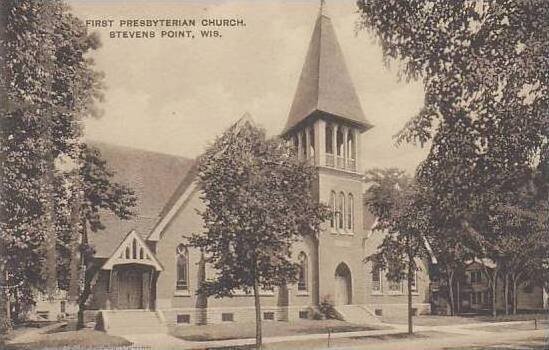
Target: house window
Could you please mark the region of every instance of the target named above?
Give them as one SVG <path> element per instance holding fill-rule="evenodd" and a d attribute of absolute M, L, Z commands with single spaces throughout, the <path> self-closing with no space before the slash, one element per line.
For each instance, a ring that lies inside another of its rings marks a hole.
<path fill-rule="evenodd" d="M 338 228 L 342 230 L 344 229 L 345 208 L 345 195 L 342 191 L 339 196 L 338 209 L 338 215 L 337 220 L 338 224 Z"/>
<path fill-rule="evenodd" d="M 373 266 L 372 271 L 372 291 L 375 292 L 382 292 L 382 270 L 377 266 Z"/>
<path fill-rule="evenodd" d="M 308 273 L 308 264 L 307 255 L 303 252 L 301 252 L 298 257 L 299 265 L 298 291 L 307 291 L 308 289 L 307 283 Z"/>
<path fill-rule="evenodd" d="M 189 324 L 190 322 L 190 315 L 188 314 L 178 314 L 176 317 L 176 322 L 179 324 L 184 323 Z"/>
<path fill-rule="evenodd" d="M 482 281 L 482 273 L 480 270 L 470 271 L 470 277 L 471 283 L 481 283 Z"/>
<path fill-rule="evenodd" d="M 333 148 L 333 128 L 331 125 L 327 125 L 326 127 L 325 136 L 325 153 L 329 154 L 333 154 L 334 153 Z"/>
<path fill-rule="evenodd" d="M 125 252 L 125 257 L 126 259 L 130 259 L 130 247 L 126 247 Z"/>
<path fill-rule="evenodd" d="M 331 228 L 335 228 L 336 226 L 336 222 L 337 218 L 336 213 L 336 194 L 333 190 L 330 195 L 330 201 L 329 206 L 331 211 L 330 226 Z"/>
<path fill-rule="evenodd" d="M 60 301 L 60 312 L 62 313 L 66 313 L 66 301 Z"/>
<path fill-rule="evenodd" d="M 474 305 L 481 305 L 483 301 L 483 293 L 479 291 L 477 292 L 472 292 L 471 295 L 471 304 Z"/>
<path fill-rule="evenodd" d="M 234 320 L 234 314 L 232 313 L 222 313 L 222 322 L 233 322 Z"/>
<path fill-rule="evenodd" d="M 176 252 L 177 258 L 177 275 L 176 290 L 188 290 L 188 267 L 189 263 L 188 258 L 188 250 L 186 246 L 181 243 L 177 248 Z"/>
<path fill-rule="evenodd" d="M 266 320 L 274 320 L 275 316 L 275 313 L 273 312 L 264 312 L 263 315 L 263 319 Z"/>
<path fill-rule="evenodd" d="M 302 319 L 308 319 L 309 315 L 308 311 L 304 310 L 300 311 L 299 312 L 299 318 Z"/>
<path fill-rule="evenodd" d="M 348 194 L 347 209 L 347 230 L 351 232 L 352 232 L 353 229 L 354 203 L 353 195 L 350 193 Z"/>

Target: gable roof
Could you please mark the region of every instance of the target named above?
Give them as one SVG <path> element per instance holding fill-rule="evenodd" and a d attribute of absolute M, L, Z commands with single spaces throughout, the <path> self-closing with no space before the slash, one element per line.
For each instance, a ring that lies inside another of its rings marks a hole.
<path fill-rule="evenodd" d="M 147 239 L 150 241 L 157 241 L 161 239 L 163 231 L 175 216 L 179 210 L 183 207 L 190 197 L 198 188 L 196 177 L 198 173 L 198 162 L 195 162 L 194 164 L 187 173 L 166 205 L 162 210 L 158 220 Z M 246 111 L 242 116 L 242 117 L 226 130 L 223 135 L 232 135 L 237 136 L 243 127 L 248 124 L 254 126 L 255 123 L 251 115 Z M 223 149 L 217 152 L 222 153 L 226 149 Z"/>
<path fill-rule="evenodd" d="M 320 112 L 340 118 L 359 126 L 364 130 L 368 129 L 372 126 L 366 119 L 350 76 L 330 18 L 322 14 L 318 15 L 309 46 L 287 122 L 283 132 L 286 133 L 316 112 Z"/>
<path fill-rule="evenodd" d="M 136 215 L 129 220 L 122 220 L 109 212 L 101 212 L 101 219 L 106 228 L 97 232 L 89 232 L 89 240 L 94 249 L 96 257 L 110 257 L 130 231 L 135 230 L 141 237 L 145 238 L 153 228 L 161 211 L 181 181 L 192 167 L 195 161 L 182 157 L 109 144 L 94 142 L 89 142 L 90 146 L 100 149 L 103 158 L 107 161 L 107 166 L 114 171 L 114 181 L 125 184 L 134 190 L 137 198 L 137 204 L 134 210 Z"/>
<path fill-rule="evenodd" d="M 163 270 L 162 266 L 155 256 L 145 243 L 142 237 L 133 230 L 131 230 L 122 241 L 108 260 L 103 265 L 100 269 L 107 270 L 112 270 L 115 265 L 128 264 L 134 263 L 151 266 L 157 271 L 161 271 Z"/>

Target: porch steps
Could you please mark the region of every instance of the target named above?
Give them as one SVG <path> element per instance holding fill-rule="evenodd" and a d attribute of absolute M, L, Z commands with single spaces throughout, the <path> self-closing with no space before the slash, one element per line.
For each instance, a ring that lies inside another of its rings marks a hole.
<path fill-rule="evenodd" d="M 102 310 L 101 313 L 103 327 L 106 332 L 110 334 L 117 335 L 140 334 L 167 333 L 167 327 L 156 312 L 147 310 Z"/>
<path fill-rule="evenodd" d="M 334 307 L 338 313 L 342 316 L 345 321 L 357 324 L 374 324 L 382 322 L 365 306 L 361 305 L 338 305 Z"/>

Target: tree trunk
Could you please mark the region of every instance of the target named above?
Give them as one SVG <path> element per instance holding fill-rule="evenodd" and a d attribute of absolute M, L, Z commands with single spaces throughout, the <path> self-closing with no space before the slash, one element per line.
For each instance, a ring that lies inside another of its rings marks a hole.
<path fill-rule="evenodd" d="M 7 264 L 5 260 L 6 255 L 4 247 L 4 243 L 0 238 L 0 345 L 4 334 L 5 334 L 11 331 L 12 327 L 10 314 L 9 311 L 10 306 L 9 303 L 9 295 L 7 274 Z"/>
<path fill-rule="evenodd" d="M 408 270 L 407 282 L 408 286 L 408 334 L 411 335 L 413 334 L 413 316 L 412 297 L 412 280 L 414 276 L 412 275 L 413 273 L 413 268 L 412 263 L 409 263 Z"/>
<path fill-rule="evenodd" d="M 509 277 L 507 273 L 505 273 L 503 277 L 504 279 L 504 294 L 505 314 L 508 315 L 509 315 Z"/>
<path fill-rule="evenodd" d="M 457 304 L 456 305 L 456 314 L 459 314 L 461 311 L 461 301 L 460 286 L 460 282 L 458 278 L 456 285 L 457 288 L 456 293 Z"/>
<path fill-rule="evenodd" d="M 494 269 L 492 277 L 491 285 L 492 289 L 492 316 L 495 317 L 497 316 L 497 269 Z"/>
<path fill-rule="evenodd" d="M 43 220 L 44 240 L 42 243 L 42 248 L 44 259 L 41 271 L 42 277 L 45 282 L 45 291 L 49 300 L 52 301 L 57 290 L 57 237 L 55 224 L 56 218 L 55 209 L 54 186 L 54 162 L 51 150 L 46 157 L 46 168 L 44 176 L 44 182 L 42 190 L 46 192 L 46 197 Z"/>
<path fill-rule="evenodd" d="M 80 329 L 84 327 L 84 312 L 86 308 L 86 303 L 91 293 L 91 282 L 94 275 L 89 265 L 89 258 L 87 255 L 88 244 L 87 229 L 86 221 L 85 217 L 82 217 L 82 248 L 86 249 L 85 253 L 81 252 L 82 265 L 81 269 L 83 270 L 83 283 L 84 285 L 80 296 L 78 302 L 77 325 L 77 329 Z"/>
<path fill-rule="evenodd" d="M 513 278 L 512 296 L 513 302 L 513 306 L 512 313 L 515 314 L 517 313 L 518 305 L 518 296 L 517 298 L 518 293 L 517 289 L 518 287 L 516 278 Z"/>
<path fill-rule="evenodd" d="M 411 335 L 413 334 L 413 318 L 412 320 L 413 315 L 412 300 L 412 286 L 414 275 L 414 263 L 411 243 L 409 236 L 407 240 L 408 246 L 408 270 L 407 274 L 408 302 L 408 334 Z"/>
<path fill-rule="evenodd" d="M 453 286 L 453 282 L 454 272 L 453 270 L 449 273 L 448 278 L 448 289 L 450 305 L 450 314 L 451 316 L 455 316 L 455 304 Z"/>
<path fill-rule="evenodd" d="M 73 304 L 77 303 L 80 292 L 81 278 L 81 273 L 80 268 L 82 264 L 82 257 L 79 249 L 81 238 L 80 224 L 81 220 L 80 214 L 81 208 L 81 195 L 77 190 L 71 210 L 71 216 L 70 224 L 71 234 L 69 246 L 70 253 L 69 272 L 68 301 Z"/>
<path fill-rule="evenodd" d="M 262 326 L 261 313 L 260 294 L 258 282 L 256 279 L 254 282 L 253 290 L 254 292 L 255 309 L 256 319 L 256 348 L 257 350 L 261 350 L 262 348 Z"/>

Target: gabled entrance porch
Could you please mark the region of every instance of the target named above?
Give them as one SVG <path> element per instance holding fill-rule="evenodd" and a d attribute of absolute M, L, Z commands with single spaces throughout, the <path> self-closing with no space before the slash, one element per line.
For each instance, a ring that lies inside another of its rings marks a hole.
<path fill-rule="evenodd" d="M 122 242 L 111 257 L 104 264 L 101 269 L 108 273 L 107 293 L 105 306 L 107 310 L 114 309 L 139 309 L 154 310 L 155 306 L 156 282 L 158 275 L 162 270 L 162 267 L 151 251 L 140 236 L 135 231 L 131 231 Z"/>

